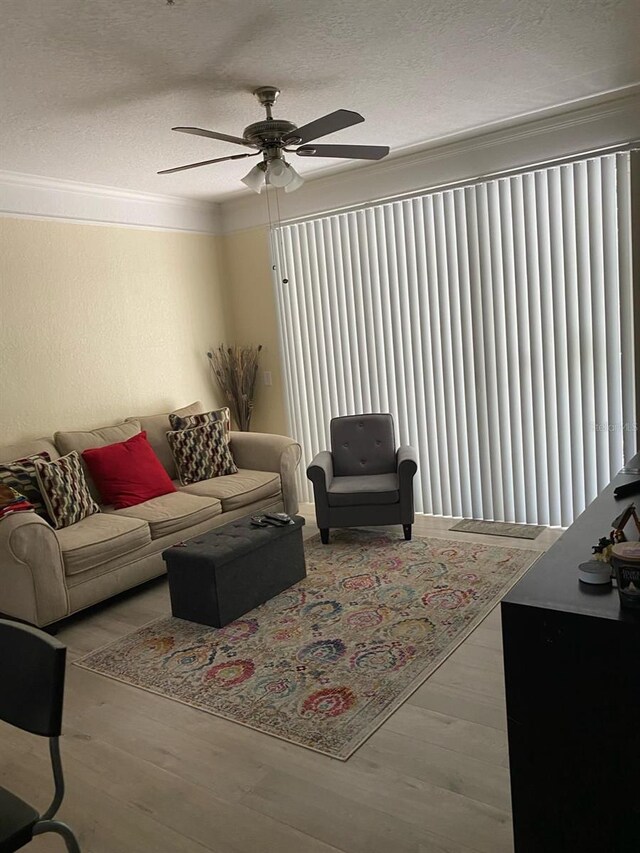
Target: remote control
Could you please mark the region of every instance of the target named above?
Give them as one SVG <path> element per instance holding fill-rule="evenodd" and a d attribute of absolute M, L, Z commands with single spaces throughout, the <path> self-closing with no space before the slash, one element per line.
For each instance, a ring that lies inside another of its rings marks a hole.
<path fill-rule="evenodd" d="M 266 513 L 264 517 L 268 520 L 271 519 L 283 525 L 291 523 L 292 520 L 290 516 L 284 513 Z"/>
<path fill-rule="evenodd" d="M 276 527 L 282 527 L 286 525 L 279 520 L 267 515 L 262 518 L 266 524 Z"/>
<path fill-rule="evenodd" d="M 250 525 L 263 528 L 268 526 L 268 521 L 262 516 L 255 516 L 250 518 Z"/>
<path fill-rule="evenodd" d="M 640 480 L 635 480 L 623 484 L 616 487 L 613 492 L 614 498 L 619 499 L 640 491 Z"/>

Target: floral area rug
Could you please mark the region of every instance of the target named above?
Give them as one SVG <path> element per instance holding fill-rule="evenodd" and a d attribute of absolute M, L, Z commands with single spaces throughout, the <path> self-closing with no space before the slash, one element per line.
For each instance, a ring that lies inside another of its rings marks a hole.
<path fill-rule="evenodd" d="M 224 628 L 216 629 L 170 617 L 159 619 L 76 662 L 80 666 L 345 761 L 450 654 L 539 555 L 534 551 L 419 537 L 407 542 L 388 533 L 366 529 L 333 531 L 331 544 L 324 547 L 316 536 L 305 543 L 308 578 Z"/>

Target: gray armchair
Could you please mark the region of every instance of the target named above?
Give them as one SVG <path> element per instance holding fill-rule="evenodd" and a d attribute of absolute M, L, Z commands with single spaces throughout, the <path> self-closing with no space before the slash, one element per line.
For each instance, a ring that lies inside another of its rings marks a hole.
<path fill-rule="evenodd" d="M 307 476 L 313 484 L 317 523 L 323 544 L 329 544 L 329 528 L 402 524 L 406 540 L 411 540 L 411 527 L 414 520 L 413 479 L 417 469 L 417 453 L 408 445 L 396 450 L 393 420 L 391 414 L 365 414 L 333 418 L 330 425 L 331 450 L 318 453 L 307 469 Z"/>

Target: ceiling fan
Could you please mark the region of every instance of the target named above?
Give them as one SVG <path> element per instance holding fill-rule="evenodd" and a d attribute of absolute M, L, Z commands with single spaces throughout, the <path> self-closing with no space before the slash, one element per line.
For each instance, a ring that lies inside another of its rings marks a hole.
<path fill-rule="evenodd" d="M 334 111 L 299 128 L 289 121 L 272 118 L 272 108 L 280 92 L 278 88 L 271 86 L 263 86 L 254 90 L 253 94 L 266 109 L 266 119 L 249 125 L 243 130 L 243 136 L 239 137 L 195 127 L 175 127 L 171 130 L 239 144 L 256 150 L 251 153 L 242 153 L 190 164 L 160 171 L 158 174 L 168 174 L 215 163 L 262 155 L 262 160 L 241 180 L 252 190 L 259 193 L 266 184 L 284 188 L 288 193 L 302 186 L 303 179 L 285 159 L 284 153 L 293 153 L 305 157 L 329 157 L 353 159 L 378 160 L 389 154 L 389 146 L 308 144 L 321 137 L 365 121 L 359 113 L 342 109 Z"/>

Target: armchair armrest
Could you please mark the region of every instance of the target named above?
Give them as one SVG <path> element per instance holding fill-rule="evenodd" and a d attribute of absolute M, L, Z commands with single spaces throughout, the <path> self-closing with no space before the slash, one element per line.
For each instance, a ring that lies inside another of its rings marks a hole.
<path fill-rule="evenodd" d="M 327 492 L 333 479 L 333 457 L 330 451 L 325 450 L 318 453 L 307 468 L 307 476 L 313 485 L 314 499 L 317 525 L 321 529 L 329 527 L 329 516 L 330 516 Z"/>
<path fill-rule="evenodd" d="M 314 484 L 314 489 L 317 486 L 326 492 L 330 486 L 333 478 L 333 458 L 330 451 L 320 451 L 314 458 L 307 468 L 307 477 Z"/>
<path fill-rule="evenodd" d="M 408 445 L 404 445 L 399 448 L 396 453 L 397 468 L 397 472 L 401 482 L 406 479 L 411 480 L 417 471 L 417 454 L 414 448 Z"/>
<path fill-rule="evenodd" d="M 399 482 L 400 502 L 402 510 L 403 524 L 412 524 L 414 519 L 414 504 L 413 481 L 415 475 L 417 471 L 417 453 L 411 446 L 405 445 L 398 449 L 396 455 L 398 480 Z"/>
<path fill-rule="evenodd" d="M 301 446 L 290 437 L 272 434 L 238 431 L 231 431 L 230 440 L 233 457 L 238 467 L 247 469 L 274 472 L 280 474 L 285 511 L 290 515 L 294 515 L 298 510 L 298 501 L 295 480 L 295 472 L 301 458 Z"/>
<path fill-rule="evenodd" d="M 0 520 L 0 612 L 39 626 L 47 625 L 68 615 L 69 609 L 63 562 L 58 540 L 53 528 L 32 511 L 12 514 Z"/>

